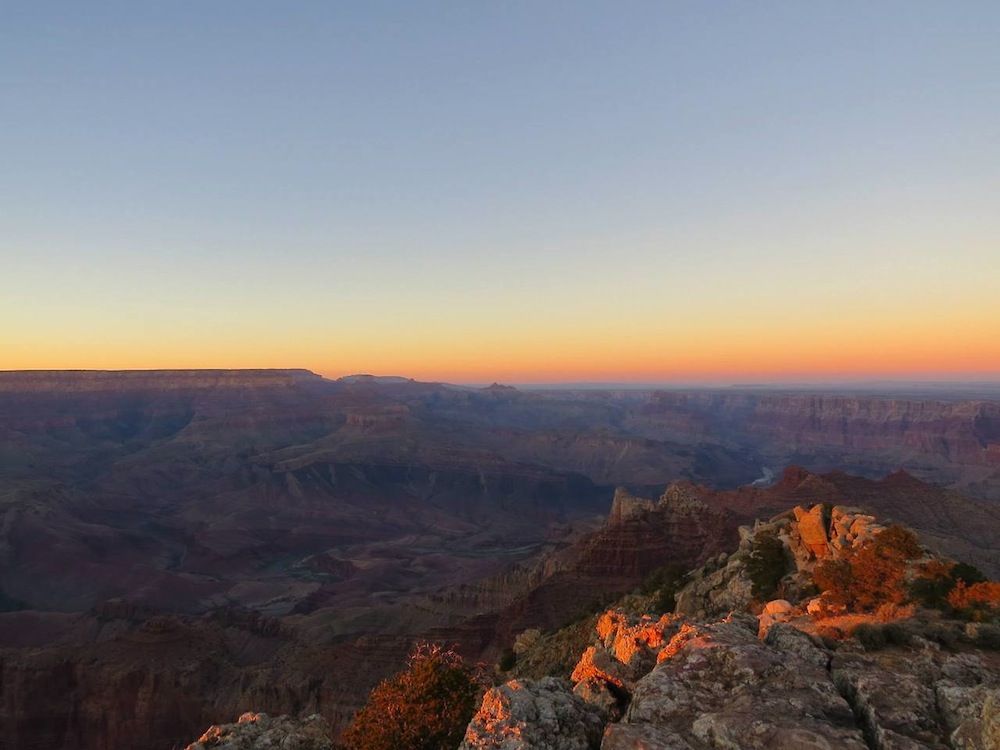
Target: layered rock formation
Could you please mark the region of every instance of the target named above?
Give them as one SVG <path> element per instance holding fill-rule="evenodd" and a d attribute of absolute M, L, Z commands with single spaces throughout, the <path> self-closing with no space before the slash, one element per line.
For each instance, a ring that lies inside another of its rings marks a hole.
<path fill-rule="evenodd" d="M 723 435 L 732 442 L 755 447 L 781 464 L 793 457 L 819 467 L 842 466 L 883 472 L 892 466 L 907 465 L 922 476 L 994 498 L 1000 498 L 1000 484 L 996 483 L 1000 466 L 1000 403 L 996 400 L 962 400 L 927 397 L 894 398 L 862 394 L 841 395 L 816 393 L 732 392 L 658 392 L 634 415 L 634 426 L 646 434 L 665 439 L 689 438 L 696 433 L 708 438 Z"/>

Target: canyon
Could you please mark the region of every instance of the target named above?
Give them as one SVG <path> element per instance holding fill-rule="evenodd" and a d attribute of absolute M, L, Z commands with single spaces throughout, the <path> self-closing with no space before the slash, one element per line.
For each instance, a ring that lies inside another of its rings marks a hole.
<path fill-rule="evenodd" d="M 738 543 L 738 527 L 797 505 L 846 501 L 914 528 L 925 544 L 1000 576 L 1000 403 L 988 394 L 848 394 L 736 389 L 697 390 L 476 388 L 367 376 L 329 380 L 304 370 L 136 372 L 0 372 L 0 725 L 7 748 L 79 750 L 180 747 L 209 725 L 247 712 L 321 715 L 336 732 L 344 727 L 376 681 L 398 669 L 416 639 L 451 642 L 472 659 L 494 660 L 525 629 L 556 629 L 630 589 L 667 562 L 694 568 Z M 752 484 L 767 468 L 775 482 Z"/>

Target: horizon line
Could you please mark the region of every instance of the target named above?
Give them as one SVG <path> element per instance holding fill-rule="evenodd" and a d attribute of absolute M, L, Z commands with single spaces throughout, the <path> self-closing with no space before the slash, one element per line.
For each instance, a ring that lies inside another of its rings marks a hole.
<path fill-rule="evenodd" d="M 363 378 L 430 383 L 480 389 L 500 385 L 529 390 L 583 389 L 592 390 L 608 389 L 621 390 L 678 389 L 694 388 L 731 389 L 802 388 L 832 387 L 836 388 L 913 387 L 945 388 L 950 387 L 977 387 L 1000 388 L 1000 374 L 972 373 L 964 374 L 876 376 L 841 376 L 745 379 L 699 378 L 637 380 L 597 379 L 568 380 L 564 379 L 543 380 L 499 379 L 468 380 L 460 378 L 455 380 L 357 372 L 340 375 L 326 374 L 307 367 L 153 367 L 149 368 L 52 368 L 0 369 L 0 374 L 104 373 L 109 374 L 141 373 L 222 372 L 269 372 L 308 373 L 332 382 L 354 378 Z"/>

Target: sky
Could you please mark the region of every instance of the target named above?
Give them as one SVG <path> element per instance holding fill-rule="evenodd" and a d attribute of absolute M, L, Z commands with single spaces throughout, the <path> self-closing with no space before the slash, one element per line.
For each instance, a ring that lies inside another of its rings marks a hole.
<path fill-rule="evenodd" d="M 329 376 L 365 372 L 458 382 L 743 382 L 849 378 L 985 379 L 1000 373 L 1000 2 L 294 2 L 32 2 L 0 1 L 0 369 L 251 367 L 305 367 Z"/>

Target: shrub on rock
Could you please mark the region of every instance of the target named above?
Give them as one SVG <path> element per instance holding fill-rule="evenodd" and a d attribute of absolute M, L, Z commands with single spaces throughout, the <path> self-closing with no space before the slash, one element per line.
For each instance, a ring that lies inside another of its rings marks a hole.
<path fill-rule="evenodd" d="M 747 572 L 752 584 L 752 594 L 756 597 L 767 599 L 777 590 L 779 582 L 788 570 L 789 560 L 783 543 L 774 534 L 760 534 L 754 539 L 751 552 L 747 564 Z"/>
<path fill-rule="evenodd" d="M 357 714 L 343 736 L 344 745 L 350 750 L 453 750 L 461 742 L 468 724 L 475 710 L 481 684 L 477 671 L 453 651 L 436 646 L 424 644 L 417 647 L 411 655 L 406 670 L 382 682 L 372 690 L 368 702 Z"/>
<path fill-rule="evenodd" d="M 983 581 L 968 586 L 963 580 L 959 580 L 953 589 L 948 594 L 948 603 L 961 617 L 977 622 L 984 622 L 1000 618 L 1000 582 Z"/>

